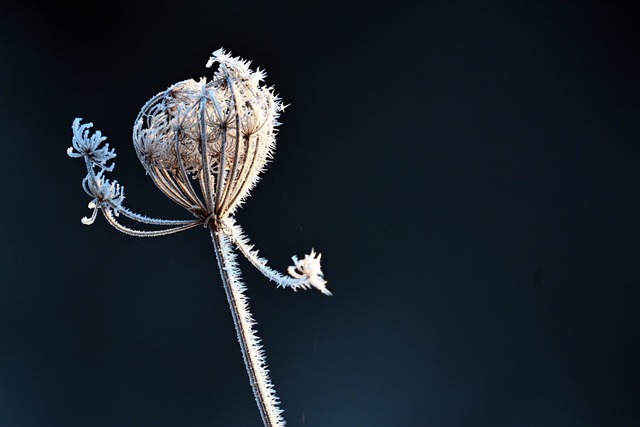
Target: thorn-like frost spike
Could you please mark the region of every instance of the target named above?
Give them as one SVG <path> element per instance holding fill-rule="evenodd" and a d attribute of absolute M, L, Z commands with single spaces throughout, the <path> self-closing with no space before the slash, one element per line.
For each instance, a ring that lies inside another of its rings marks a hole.
<path fill-rule="evenodd" d="M 262 345 L 254 327 L 256 323 L 251 315 L 233 250 L 234 244 L 255 267 L 281 287 L 300 289 L 316 288 L 326 295 L 331 295 L 326 286 L 320 263 L 321 256 L 313 250 L 301 260 L 294 256 L 288 276 L 271 269 L 252 247 L 232 215 L 249 196 L 266 166 L 273 156 L 279 116 L 285 107 L 272 88 L 261 84 L 267 75 L 263 69 L 250 69 L 251 62 L 232 56 L 222 48 L 212 53 L 206 67 L 219 64 L 211 79 L 184 80 L 157 94 L 144 105 L 134 123 L 133 136 L 134 148 L 147 173 L 162 192 L 193 215 L 195 220 L 168 220 L 152 218 L 133 212 L 124 206 L 124 189 L 117 181 L 106 179 L 105 174 L 112 171 L 115 165 L 107 163 L 116 156 L 100 131 L 90 132 L 93 123 L 82 123 L 77 117 L 72 124 L 72 146 L 66 152 L 71 158 L 84 158 L 87 174 L 82 183 L 84 190 L 92 199 L 88 207 L 93 210 L 90 217 L 81 218 L 84 225 L 94 224 L 99 209 L 111 225 L 125 234 L 141 237 L 163 236 L 202 225 L 209 229 L 246 367 L 261 416 L 266 427 L 282 427 L 285 423 L 274 388 L 270 380 Z M 152 226 L 171 226 L 162 230 L 136 230 L 120 223 L 118 217 Z"/>
<path fill-rule="evenodd" d="M 313 287 L 319 290 L 326 295 L 332 295 L 330 291 L 325 287 L 327 282 L 323 277 L 323 273 L 321 269 L 321 254 L 316 252 L 312 249 L 310 254 L 305 255 L 304 259 L 300 260 L 295 256 L 291 257 L 295 265 L 288 267 L 288 271 L 289 275 L 295 278 L 303 280 L 303 281 L 300 287 L 304 289 Z"/>

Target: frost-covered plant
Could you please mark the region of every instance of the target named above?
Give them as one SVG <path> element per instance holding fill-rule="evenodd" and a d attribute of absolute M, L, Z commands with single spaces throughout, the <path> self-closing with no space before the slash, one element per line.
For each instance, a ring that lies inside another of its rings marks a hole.
<path fill-rule="evenodd" d="M 193 220 L 165 220 L 152 218 L 132 212 L 124 206 L 124 189 L 118 182 L 107 179 L 104 174 L 113 170 L 114 163 L 107 164 L 116 156 L 99 130 L 91 134 L 92 123 L 81 124 L 81 118 L 74 119 L 72 145 L 67 152 L 69 156 L 86 160 L 87 175 L 83 181 L 83 188 L 92 199 L 89 205 L 92 215 L 82 219 L 82 224 L 91 225 L 100 210 L 109 223 L 121 232 L 134 236 L 149 237 L 166 235 L 202 225 L 210 231 L 219 268 L 252 388 L 265 426 L 281 426 L 285 424 L 274 388 L 269 378 L 265 356 L 255 330 L 233 248 L 234 245 L 257 268 L 280 287 L 299 289 L 315 288 L 330 296 L 320 265 L 320 255 L 313 250 L 302 259 L 292 257 L 294 265 L 288 268 L 289 277 L 267 267 L 267 261 L 259 256 L 233 217 L 234 212 L 245 201 L 274 152 L 277 120 L 284 106 L 272 89 L 264 86 L 265 71 L 249 69 L 250 62 L 234 57 L 220 49 L 213 53 L 206 67 L 219 64 L 212 79 L 188 80 L 177 83 L 150 99 L 143 107 L 134 123 L 133 138 L 135 150 L 147 173 L 162 192 L 193 215 Z M 118 218 L 122 216 L 147 225 L 169 227 L 158 230 L 136 230 L 121 224 Z"/>

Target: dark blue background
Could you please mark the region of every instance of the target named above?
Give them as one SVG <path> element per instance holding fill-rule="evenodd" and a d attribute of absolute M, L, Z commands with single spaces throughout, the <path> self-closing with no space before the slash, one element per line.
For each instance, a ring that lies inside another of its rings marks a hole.
<path fill-rule="evenodd" d="M 184 2 L 117 2 L 2 6 L 0 13 L 0 132 L 1 154 L 0 426 L 256 426 L 260 424 L 235 337 L 208 234 L 200 228 L 174 236 L 147 240 L 120 235 L 101 218 L 90 228 L 79 224 L 89 200 L 81 189 L 83 163 L 66 157 L 74 116 L 95 122 L 119 153 L 114 176 L 127 188 L 127 207 L 147 215 L 176 218 L 185 217 L 146 177 L 131 147 L 131 126 L 146 99 L 177 81 L 210 74 L 204 67 L 211 51 L 222 46 L 268 70 L 267 80 L 290 106 L 283 116 L 276 159 L 237 217 L 259 249 L 280 271 L 313 246 L 323 253 L 324 269 L 334 296 L 278 290 L 246 263 L 241 264 L 289 427 L 418 426 L 640 426 L 640 53 L 638 15 L 630 2 L 557 1 L 345 2 L 332 6 L 319 2 Z"/>

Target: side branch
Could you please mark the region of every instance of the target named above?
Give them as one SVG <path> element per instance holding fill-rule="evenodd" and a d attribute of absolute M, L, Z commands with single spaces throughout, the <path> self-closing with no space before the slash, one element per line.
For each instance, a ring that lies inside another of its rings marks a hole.
<path fill-rule="evenodd" d="M 160 230 L 146 231 L 132 229 L 121 224 L 117 220 L 113 212 L 108 208 L 101 208 L 102 211 L 105 217 L 110 224 L 119 231 L 128 235 L 138 237 L 154 237 L 163 236 L 176 233 L 182 231 L 193 228 L 203 223 L 203 221 L 199 219 L 193 220 L 179 226 L 167 229 Z"/>
<path fill-rule="evenodd" d="M 278 287 L 290 287 L 295 291 L 299 289 L 308 289 L 313 287 L 319 290 L 326 295 L 332 295 L 330 291 L 326 288 L 327 281 L 324 279 L 320 264 L 321 254 L 317 253 L 312 249 L 310 254 L 306 255 L 304 259 L 300 260 L 295 256 L 291 257 L 295 265 L 288 267 L 289 276 L 284 275 L 273 269 L 267 265 L 268 261 L 258 255 L 258 251 L 250 244 L 248 239 L 244 234 L 242 229 L 231 216 L 222 220 L 222 229 L 229 238 L 248 260 L 267 278 L 277 283 Z"/>

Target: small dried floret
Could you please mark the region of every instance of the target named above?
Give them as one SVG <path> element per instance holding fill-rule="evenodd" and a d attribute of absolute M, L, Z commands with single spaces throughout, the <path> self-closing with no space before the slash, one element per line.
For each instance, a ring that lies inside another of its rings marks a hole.
<path fill-rule="evenodd" d="M 326 287 L 327 280 L 324 280 L 320 262 L 321 258 L 321 254 L 317 253 L 312 249 L 310 254 L 305 255 L 304 259 L 300 260 L 295 256 L 291 257 L 295 265 L 288 267 L 288 271 L 289 275 L 297 279 L 305 279 L 303 283 L 299 286 L 304 289 L 314 287 L 319 290 L 324 294 L 331 295 L 331 292 Z"/>
<path fill-rule="evenodd" d="M 104 208 L 108 208 L 113 210 L 117 216 L 122 207 L 122 204 L 125 198 L 124 193 L 124 188 L 116 181 L 111 181 L 103 177 L 103 172 L 101 171 L 97 174 L 88 174 L 83 181 L 83 187 L 86 193 L 91 196 L 94 197 L 93 202 L 97 207 Z"/>
<path fill-rule="evenodd" d="M 76 158 L 83 157 L 87 161 L 88 165 L 95 166 L 103 170 L 112 171 L 114 166 L 113 164 L 109 166 L 106 165 L 107 161 L 116 157 L 115 150 L 109 150 L 108 142 L 101 147 L 100 146 L 106 139 L 98 129 L 92 136 L 89 129 L 93 126 L 93 123 L 80 124 L 82 118 L 77 118 L 73 121 L 72 128 L 73 133 L 72 146 L 67 149 L 67 154 L 71 157 Z"/>

